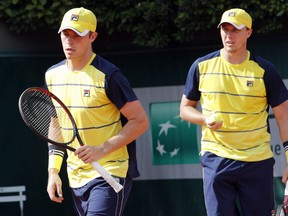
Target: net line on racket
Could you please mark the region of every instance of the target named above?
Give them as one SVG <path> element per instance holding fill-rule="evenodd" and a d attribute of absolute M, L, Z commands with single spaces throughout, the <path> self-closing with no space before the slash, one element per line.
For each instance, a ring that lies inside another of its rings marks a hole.
<path fill-rule="evenodd" d="M 286 208 L 285 206 L 287 205 L 282 204 L 280 205 L 278 205 L 274 214 L 271 215 L 274 216 L 286 216 L 287 215 Z"/>
<path fill-rule="evenodd" d="M 79 141 L 81 141 L 80 137 L 77 136 L 76 129 L 76 124 L 71 114 L 66 106 L 54 95 L 50 92 L 38 87 L 33 87 L 26 90 L 21 94 L 19 102 L 19 106 L 21 106 L 20 113 L 23 119 L 30 129 L 34 131 L 39 136 L 45 140 L 49 143 L 63 147 L 75 152 L 75 148 L 67 145 L 75 139 L 76 135 Z"/>

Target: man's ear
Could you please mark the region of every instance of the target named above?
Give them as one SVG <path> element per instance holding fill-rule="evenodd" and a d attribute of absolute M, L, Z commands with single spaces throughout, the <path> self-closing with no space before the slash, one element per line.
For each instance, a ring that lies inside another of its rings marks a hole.
<path fill-rule="evenodd" d="M 91 32 L 90 34 L 90 38 L 92 42 L 97 38 L 98 34 L 97 32 Z"/>
<path fill-rule="evenodd" d="M 248 32 L 247 38 L 249 38 L 252 34 L 253 30 L 251 29 L 249 29 Z"/>

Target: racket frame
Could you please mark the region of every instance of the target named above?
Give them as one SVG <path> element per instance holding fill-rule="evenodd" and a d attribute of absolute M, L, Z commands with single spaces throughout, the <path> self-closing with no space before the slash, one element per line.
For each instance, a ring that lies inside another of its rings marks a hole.
<path fill-rule="evenodd" d="M 287 214 L 285 209 L 284 204 L 279 204 L 281 205 L 278 205 L 275 212 L 275 216 L 287 216 Z"/>
<path fill-rule="evenodd" d="M 51 144 L 59 146 L 74 152 L 76 149 L 67 145 L 69 144 L 77 137 L 78 140 L 81 146 L 83 146 L 83 143 L 79 135 L 78 135 L 76 123 L 71 113 L 62 101 L 52 93 L 45 89 L 38 87 L 31 87 L 27 89 L 20 95 L 20 97 L 18 103 L 19 111 L 22 118 L 26 124 L 38 137 L 47 142 Z M 52 140 L 38 132 L 31 124 L 22 110 L 22 104 L 23 98 L 28 91 L 39 91 L 47 95 L 55 100 L 64 109 L 70 120 L 73 126 L 73 137 L 69 142 L 61 143 Z"/>

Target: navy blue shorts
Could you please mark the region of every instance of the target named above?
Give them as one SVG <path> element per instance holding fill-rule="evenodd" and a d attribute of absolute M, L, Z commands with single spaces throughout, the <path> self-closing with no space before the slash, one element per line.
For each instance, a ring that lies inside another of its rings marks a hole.
<path fill-rule="evenodd" d="M 102 178 L 96 178 L 84 186 L 79 188 L 72 188 L 72 193 L 75 207 L 79 215 L 80 216 L 120 216 L 123 214 L 124 208 L 127 202 L 132 186 L 132 179 L 128 178 L 118 178 L 121 185 L 123 185 L 123 189 L 117 194 L 112 187 Z"/>
<path fill-rule="evenodd" d="M 272 158 L 256 162 L 249 162 L 237 161 L 225 158 L 218 157 L 218 156 L 207 151 L 201 158 L 201 163 L 203 167 L 204 197 L 208 216 L 239 216 L 239 210 L 236 206 L 236 202 L 240 208 L 240 212 L 245 216 L 271 216 L 271 213 L 274 209 L 274 199 L 273 182 L 274 178 L 273 173 L 273 168 L 275 160 Z"/>

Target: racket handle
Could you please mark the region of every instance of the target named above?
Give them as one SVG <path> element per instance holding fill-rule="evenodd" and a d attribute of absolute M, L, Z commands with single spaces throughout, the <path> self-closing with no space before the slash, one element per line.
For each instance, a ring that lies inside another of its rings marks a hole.
<path fill-rule="evenodd" d="M 106 170 L 97 162 L 94 162 L 91 164 L 96 171 L 104 178 L 107 182 L 115 191 L 117 193 L 124 187 L 112 177 L 110 173 Z"/>
<path fill-rule="evenodd" d="M 287 196 L 288 194 L 288 181 L 287 181 L 285 186 L 284 195 Z"/>

